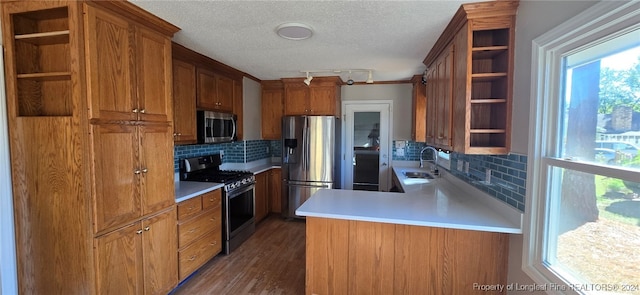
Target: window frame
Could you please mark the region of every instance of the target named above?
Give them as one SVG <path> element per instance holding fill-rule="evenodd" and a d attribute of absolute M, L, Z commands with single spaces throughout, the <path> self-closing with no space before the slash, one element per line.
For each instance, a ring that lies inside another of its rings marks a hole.
<path fill-rule="evenodd" d="M 552 187 L 551 170 L 557 167 L 635 181 L 640 178 L 637 170 L 620 167 L 609 167 L 589 162 L 575 161 L 553 157 L 560 148 L 557 127 L 562 116 L 562 106 L 564 78 L 564 57 L 583 50 L 594 42 L 616 38 L 640 27 L 636 20 L 640 17 L 640 1 L 601 1 L 566 22 L 532 41 L 531 94 L 530 110 L 529 157 L 524 235 L 522 270 L 537 283 L 547 285 L 551 284 L 562 285 L 566 284 L 561 277 L 573 279 L 571 275 L 556 268 L 552 269 L 544 261 L 546 244 L 553 241 L 546 241 L 549 228 L 555 226 L 555 222 L 548 222 L 555 202 L 550 202 L 547 193 Z M 568 294 L 580 294 L 575 290 L 568 288 L 560 292 Z M 575 281 L 568 283 L 579 283 Z"/>

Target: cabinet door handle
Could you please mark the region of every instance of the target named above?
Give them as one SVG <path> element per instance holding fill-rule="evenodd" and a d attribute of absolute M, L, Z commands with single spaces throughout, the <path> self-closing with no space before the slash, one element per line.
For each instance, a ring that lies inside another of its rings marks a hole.
<path fill-rule="evenodd" d="M 214 218 L 211 218 L 210 221 L 216 221 L 216 220 L 215 216 Z"/>
<path fill-rule="evenodd" d="M 141 113 L 143 114 L 147 112 L 146 111 L 145 109 L 141 109 L 140 112 Z"/>
<path fill-rule="evenodd" d="M 195 260 L 197 256 L 195 255 L 191 256 L 188 260 L 190 261 L 194 261 Z"/>
<path fill-rule="evenodd" d="M 135 108 L 131 111 L 134 113 L 138 113 L 140 111 L 136 108 Z"/>
<path fill-rule="evenodd" d="M 195 229 L 191 229 L 190 231 L 189 229 L 189 233 L 194 233 L 195 231 Z"/>
<path fill-rule="evenodd" d="M 138 230 L 137 229 L 136 234 L 142 234 L 143 231 L 142 230 Z"/>
<path fill-rule="evenodd" d="M 141 173 L 141 170 L 135 170 L 134 173 L 135 174 L 137 175 Z"/>
<path fill-rule="evenodd" d="M 150 230 L 150 226 L 146 226 L 144 229 L 144 231 L 149 231 Z"/>
<path fill-rule="evenodd" d="M 215 241 L 209 244 L 212 246 L 213 246 L 217 245 L 217 241 Z"/>
<path fill-rule="evenodd" d="M 143 170 L 142 168 L 142 173 L 147 173 L 148 171 L 147 167 L 146 169 L 145 167 Z"/>

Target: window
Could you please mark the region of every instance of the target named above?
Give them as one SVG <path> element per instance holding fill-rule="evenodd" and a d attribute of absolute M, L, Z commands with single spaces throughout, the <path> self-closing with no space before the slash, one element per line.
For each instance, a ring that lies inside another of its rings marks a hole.
<path fill-rule="evenodd" d="M 528 234 L 525 238 L 525 271 L 548 291 L 572 294 L 603 293 L 640 294 L 640 145 L 640 24 L 636 21 L 640 15 L 640 2 L 601 2 L 566 23 L 534 40 L 533 73 L 538 79 L 532 100 L 535 121 L 531 123 L 534 141 L 530 145 L 531 168 L 527 191 Z"/>

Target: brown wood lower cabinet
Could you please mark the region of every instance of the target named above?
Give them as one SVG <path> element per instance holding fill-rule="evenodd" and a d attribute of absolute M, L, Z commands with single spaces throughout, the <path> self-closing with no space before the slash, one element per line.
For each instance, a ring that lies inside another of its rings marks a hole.
<path fill-rule="evenodd" d="M 306 294 L 487 294 L 487 292 L 474 288 L 474 284 L 486 285 L 495 284 L 507 285 L 508 234 L 498 233 L 369 222 L 307 217 L 306 222 Z"/>
<path fill-rule="evenodd" d="M 268 179 L 269 173 L 270 172 L 266 171 L 255 175 L 255 219 L 256 223 L 257 223 L 264 219 L 268 214 L 270 209 L 269 194 L 269 184 Z"/>
<path fill-rule="evenodd" d="M 177 250 L 175 216 L 175 208 L 121 228 L 115 231 L 101 236 L 95 239 L 95 246 L 97 285 L 98 294 L 166 294 L 177 285 L 178 280 L 177 265 L 177 259 L 174 254 Z"/>
<path fill-rule="evenodd" d="M 222 248 L 221 197 L 221 189 L 212 191 L 179 203 L 177 212 L 178 218 L 178 249 L 177 254 L 178 260 L 179 280 L 183 280 L 216 255 L 221 252 Z"/>
<path fill-rule="evenodd" d="M 270 202 L 271 212 L 276 213 L 281 213 L 281 199 L 282 191 L 281 193 L 282 185 L 282 176 L 281 168 L 274 168 L 269 171 L 269 188 Z"/>

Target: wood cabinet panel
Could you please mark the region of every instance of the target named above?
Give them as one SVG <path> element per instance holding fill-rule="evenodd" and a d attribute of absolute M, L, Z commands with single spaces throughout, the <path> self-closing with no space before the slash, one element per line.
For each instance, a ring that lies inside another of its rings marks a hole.
<path fill-rule="evenodd" d="M 201 196 L 202 200 L 202 206 L 203 210 L 208 210 L 206 209 L 220 207 L 221 205 L 221 197 L 222 189 L 216 189 L 216 190 L 206 193 Z"/>
<path fill-rule="evenodd" d="M 349 245 L 348 259 L 349 269 L 349 294 L 394 294 L 394 278 L 395 224 L 349 221 L 349 233 L 348 237 Z"/>
<path fill-rule="evenodd" d="M 178 203 L 178 232 L 177 234 L 179 247 L 177 252 L 179 279 L 184 279 L 216 255 L 222 251 L 222 234 L 221 188 L 193 198 Z"/>
<path fill-rule="evenodd" d="M 175 214 L 175 210 L 169 210 L 144 220 L 125 226 L 115 231 L 96 238 L 96 268 L 98 293 L 103 294 L 163 294 L 171 290 L 177 283 L 177 258 L 175 254 L 177 250 Z"/>
<path fill-rule="evenodd" d="M 346 220 L 306 217 L 306 264 L 305 287 L 305 294 L 309 295 L 314 294 L 349 294 L 349 221 Z M 364 294 L 373 294 L 373 292 L 369 292 Z"/>
<path fill-rule="evenodd" d="M 95 209 L 94 215 L 95 233 L 115 225 L 122 224 L 132 221 L 141 216 L 142 205 L 140 197 L 139 174 L 135 173 L 138 161 L 137 157 L 139 145 L 136 127 L 131 125 L 105 124 L 101 125 L 92 125 L 92 134 L 91 138 L 94 152 L 92 177 L 93 176 L 94 193 L 93 197 Z"/>
<path fill-rule="evenodd" d="M 304 115 L 308 113 L 309 107 L 308 97 L 309 95 L 308 89 L 304 86 L 290 86 L 285 84 L 284 103 L 284 111 L 285 115 Z"/>
<path fill-rule="evenodd" d="M 234 112 L 233 104 L 234 106 L 234 81 L 227 77 L 217 74 L 216 75 L 216 95 L 218 103 L 217 108 L 218 110 L 228 112 Z"/>
<path fill-rule="evenodd" d="M 262 115 L 262 124 L 261 128 L 262 132 L 262 139 L 266 139 L 277 140 L 281 139 L 282 127 L 282 118 L 284 111 L 284 90 L 281 81 L 263 81 L 262 86 L 261 111 Z"/>
<path fill-rule="evenodd" d="M 178 247 L 182 248 L 195 241 L 199 237 L 212 230 L 217 229 L 221 229 L 220 209 L 211 208 L 211 210 L 207 210 L 195 217 L 186 221 L 182 222 L 178 225 Z"/>
<path fill-rule="evenodd" d="M 205 110 L 226 112 L 230 113 L 234 111 L 234 80 L 204 68 L 198 66 L 197 71 L 197 108 Z"/>
<path fill-rule="evenodd" d="M 175 254 L 177 251 L 176 216 L 175 210 L 173 209 L 142 221 L 142 241 L 144 284 L 144 294 L 166 294 L 174 288 L 178 282 L 178 259 Z"/>
<path fill-rule="evenodd" d="M 268 172 L 263 172 L 255 175 L 255 205 L 255 218 L 257 223 L 263 219 L 268 215 L 270 202 L 269 203 L 269 194 Z"/>
<path fill-rule="evenodd" d="M 303 78 L 283 78 L 284 90 L 284 115 L 323 115 L 340 116 L 340 107 L 341 103 L 340 86 L 342 82 L 339 77 L 315 77 L 309 86 L 303 83 Z"/>
<path fill-rule="evenodd" d="M 426 121 L 428 120 L 427 115 L 426 86 L 422 83 L 423 75 L 417 75 L 412 78 L 413 87 L 412 96 L 412 108 L 413 112 L 411 128 L 412 127 L 411 137 L 413 141 L 422 142 L 426 142 Z"/>
<path fill-rule="evenodd" d="M 136 60 L 135 65 L 137 66 L 136 79 L 139 116 L 140 120 L 149 121 L 165 122 L 169 121 L 173 118 L 172 107 L 172 83 L 171 42 L 169 37 L 138 25 L 136 28 Z"/>
<path fill-rule="evenodd" d="M 212 231 L 183 250 L 179 252 L 179 274 L 180 280 L 184 279 L 195 271 L 214 256 L 222 251 L 220 239 L 222 234 L 220 230 Z"/>
<path fill-rule="evenodd" d="M 174 189 L 173 148 L 173 142 L 171 134 L 171 127 L 167 125 L 145 125 L 139 127 L 140 144 L 139 161 L 137 165 L 137 169 L 142 172 L 140 182 L 143 210 L 144 215 L 163 209 L 175 204 Z"/>
<path fill-rule="evenodd" d="M 216 88 L 216 83 L 215 74 L 211 71 L 201 68 L 197 68 L 197 98 L 196 102 L 198 108 L 205 110 L 215 110 L 218 102 Z"/>
<path fill-rule="evenodd" d="M 501 284 L 506 285 L 507 273 L 508 234 L 417 226 L 307 217 L 306 272 L 306 294 L 485 294 L 486 291 L 475 289 L 473 284 Z"/>
<path fill-rule="evenodd" d="M 131 111 L 137 107 L 135 100 L 136 95 L 135 84 L 133 84 L 133 71 L 130 53 L 133 47 L 130 31 L 130 24 L 126 19 L 119 17 L 100 9 L 84 4 L 87 45 L 86 58 L 89 66 L 87 86 L 90 90 L 89 94 L 90 100 L 90 118 L 99 118 L 107 120 L 137 120 L 137 114 Z"/>
<path fill-rule="evenodd" d="M 95 194 L 94 199 L 96 211 L 95 215 L 96 233 L 110 227 L 132 221 L 139 217 L 168 207 L 175 203 L 173 195 L 173 172 L 172 161 L 173 157 L 172 140 L 168 125 L 149 125 L 143 126 L 112 124 L 92 125 L 92 140 L 94 148 L 94 162 L 93 177 Z"/>
<path fill-rule="evenodd" d="M 327 86 L 309 86 L 309 109 L 308 113 L 312 115 L 335 115 L 336 100 L 336 96 L 337 88 L 335 85 L 331 85 Z"/>
<path fill-rule="evenodd" d="M 282 175 L 281 168 L 275 168 L 270 170 L 269 181 L 269 189 L 270 199 L 271 205 L 270 203 L 271 212 L 278 213 L 282 213 L 282 202 L 281 198 L 282 194 Z"/>
<path fill-rule="evenodd" d="M 190 217 L 197 215 L 202 209 L 202 201 L 200 197 L 195 197 L 190 199 L 183 201 L 177 204 L 177 212 L 178 220 L 184 220 Z"/>
<path fill-rule="evenodd" d="M 197 141 L 196 134 L 196 74 L 195 65 L 175 59 L 173 61 L 173 96 L 174 118 L 173 122 L 174 128 L 174 142 L 184 144 L 194 143 Z"/>
<path fill-rule="evenodd" d="M 143 251 L 141 241 L 142 230 L 139 222 L 137 222 L 95 239 L 96 274 L 97 278 L 97 292 L 100 294 L 143 294 L 143 271 L 142 267 Z"/>

